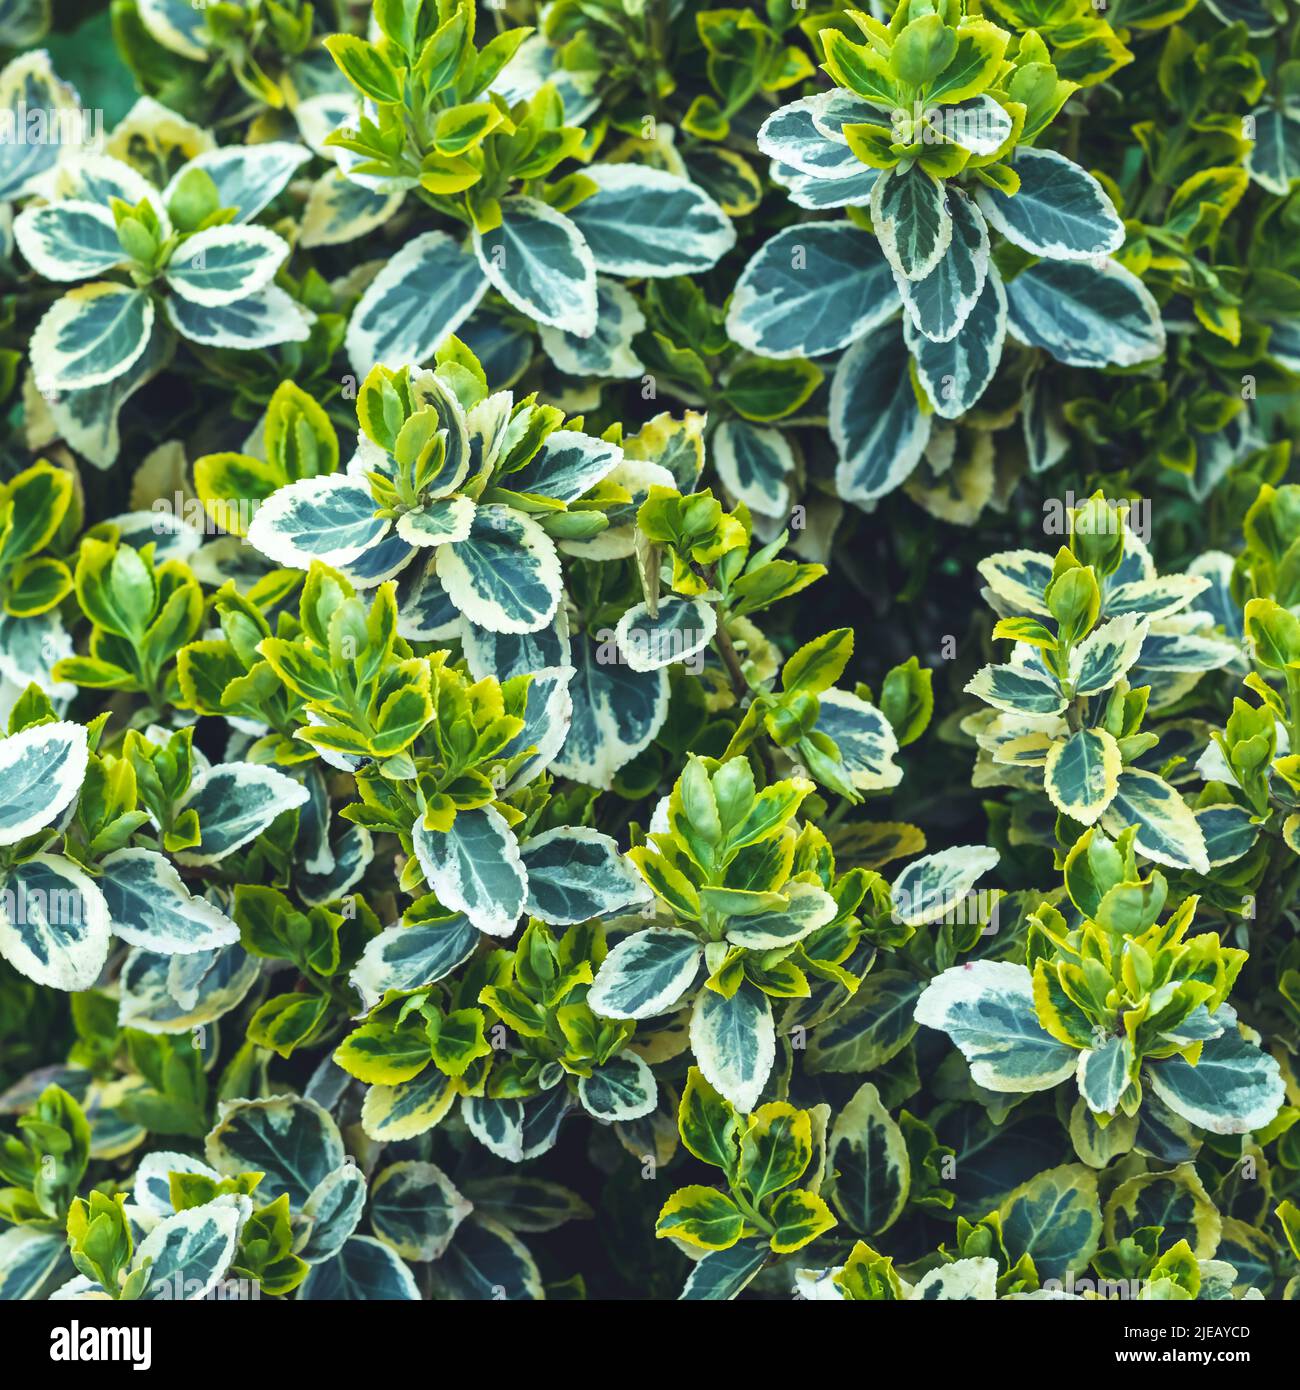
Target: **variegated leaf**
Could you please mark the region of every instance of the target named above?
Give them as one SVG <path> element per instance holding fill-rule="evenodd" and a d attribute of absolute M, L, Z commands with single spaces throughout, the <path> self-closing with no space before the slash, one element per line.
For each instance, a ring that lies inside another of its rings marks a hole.
<path fill-rule="evenodd" d="M 876 968 L 867 975 L 852 998 L 830 1018 L 811 1029 L 807 1047 L 807 1066 L 812 1073 L 867 1072 L 883 1066 L 905 1048 L 916 1032 L 915 1007 L 921 991 L 921 981 L 908 972 Z"/>
<path fill-rule="evenodd" d="M 31 726 L 0 741 L 0 783 L 4 788 L 4 798 L 0 808 L 0 845 L 11 845 L 52 823 L 79 793 L 89 760 L 86 730 L 79 724 L 64 722 Z"/>
<path fill-rule="evenodd" d="M 658 1100 L 658 1088 L 650 1066 L 633 1052 L 626 1050 L 592 1070 L 592 1075 L 579 1079 L 578 1092 L 583 1107 L 595 1118 L 607 1122 L 626 1122 L 646 1116 L 655 1110 Z"/>
<path fill-rule="evenodd" d="M 1148 621 L 1134 613 L 1116 618 L 1093 631 L 1070 653 L 1069 678 L 1076 695 L 1096 696 L 1103 693 L 1124 676 L 1139 658 L 1148 632 Z"/>
<path fill-rule="evenodd" d="M 354 370 L 363 375 L 378 363 L 395 369 L 428 361 L 448 335 L 456 332 L 478 305 L 489 285 L 477 260 L 444 232 L 433 231 L 414 238 L 389 260 L 364 293 L 353 312 L 346 336 L 346 351 Z"/>
<path fill-rule="evenodd" d="M 262 1098 L 219 1102 L 217 1124 L 205 1138 L 205 1158 L 218 1173 L 231 1176 L 250 1170 L 264 1173 L 258 1189 L 259 1200 L 267 1202 L 287 1193 L 292 1207 L 301 1209 L 324 1180 L 345 1162 L 344 1146 L 336 1123 L 319 1104 L 291 1094 Z"/>
<path fill-rule="evenodd" d="M 567 503 L 575 502 L 608 476 L 623 461 L 623 451 L 618 445 L 574 430 L 558 429 L 549 435 L 536 455 L 521 469 L 507 475 L 503 482 L 512 492 L 538 495 Z"/>
<path fill-rule="evenodd" d="M 178 812 L 192 809 L 199 817 L 200 841 L 194 848 L 177 852 L 174 857 L 180 864 L 201 866 L 216 863 L 262 834 L 281 813 L 303 806 L 309 798 L 305 785 L 270 767 L 251 763 L 237 762 L 214 766 L 198 773 L 177 808 Z"/>
<path fill-rule="evenodd" d="M 285 188 L 295 172 L 311 159 L 311 152 L 300 145 L 287 141 L 265 141 L 257 143 L 229 145 L 200 154 L 177 172 L 163 193 L 163 201 L 169 204 L 179 182 L 191 169 L 200 169 L 213 179 L 222 207 L 238 209 L 235 224 L 249 223 Z"/>
<path fill-rule="evenodd" d="M 895 490 L 910 477 L 923 456 L 931 434 L 933 415 L 921 410 L 908 368 L 908 353 L 897 325 L 891 322 L 875 329 L 852 344 L 837 365 L 830 392 L 829 429 L 838 454 L 836 485 L 839 496 L 849 502 L 868 503 Z"/>
<path fill-rule="evenodd" d="M 707 988 L 700 990 L 691 1016 L 690 1037 L 696 1061 L 705 1078 L 741 1113 L 750 1113 L 755 1107 L 775 1060 L 775 1032 L 770 1003 L 766 995 L 745 983 L 728 999 Z"/>
<path fill-rule="evenodd" d="M 148 1268 L 148 1279 L 140 1296 L 143 1300 L 176 1299 L 192 1301 L 204 1298 L 224 1275 L 234 1259 L 241 1220 L 240 1201 L 251 1211 L 251 1200 L 228 1195 L 197 1207 L 176 1212 L 159 1222 L 135 1251 L 131 1269 Z"/>
<path fill-rule="evenodd" d="M 478 506 L 467 538 L 439 547 L 436 563 L 438 579 L 453 604 L 474 624 L 494 631 L 514 633 L 537 631 L 553 619 L 562 593 L 561 566 L 552 540 L 532 518 L 505 505 Z"/>
<path fill-rule="evenodd" d="M 333 1258 L 353 1233 L 360 1220 L 367 1199 L 367 1185 L 365 1175 L 350 1159 L 320 1181 L 302 1208 L 302 1218 L 311 1224 L 306 1236 L 295 1252 L 310 1264 L 317 1264 Z"/>
<path fill-rule="evenodd" d="M 391 1086 L 375 1085 L 368 1089 L 362 1106 L 361 1121 L 365 1135 L 378 1142 L 386 1143 L 415 1138 L 433 1128 L 448 1114 L 458 1096 L 449 1079 L 435 1067 L 430 1067 L 412 1080 Z"/>
<path fill-rule="evenodd" d="M 902 770 L 892 761 L 898 750 L 897 736 L 888 720 L 880 710 L 847 691 L 831 689 L 818 695 L 819 708 L 815 730 L 830 737 L 835 743 L 852 786 L 861 791 L 881 790 L 896 786 L 902 778 Z"/>
<path fill-rule="evenodd" d="M 1121 772 L 1115 796 L 1103 816 L 1102 825 L 1108 834 L 1115 835 L 1130 825 L 1137 825 L 1136 847 L 1143 855 L 1161 865 L 1207 874 L 1210 867 L 1203 834 L 1194 814 L 1174 787 L 1155 774 L 1130 767 Z"/>
<path fill-rule="evenodd" d="M 1082 1165 L 1072 1164 L 1042 1172 L 1013 1191 L 1001 1206 L 1002 1235 L 1009 1257 L 1014 1260 L 1025 1254 L 1030 1255 L 1041 1278 L 1060 1280 L 1068 1273 L 1083 1270 L 1097 1250 L 1102 1232 L 1102 1215 L 1099 1203 L 1096 1172 Z"/>
<path fill-rule="evenodd" d="M 1117 790 L 1122 764 L 1120 749 L 1112 735 L 1102 728 L 1085 728 L 1074 731 L 1067 739 L 1054 741 L 1047 756 L 1044 772 L 1044 787 L 1052 803 L 1059 811 L 1084 825 L 1091 825 L 1103 814 Z"/>
<path fill-rule="evenodd" d="M 892 273 L 874 237 L 846 221 L 802 224 L 781 231 L 758 250 L 742 272 L 732 296 L 726 326 L 731 339 L 755 353 L 770 358 L 816 357 L 842 349 L 891 318 L 899 305 Z"/>
<path fill-rule="evenodd" d="M 239 941 L 239 928 L 223 913 L 204 899 L 191 894 L 166 856 L 145 848 L 122 848 L 101 860 L 99 884 L 107 903 L 114 934 L 133 945 L 161 954 L 183 954 L 208 950 Z"/>
<path fill-rule="evenodd" d="M 982 846 L 958 846 L 926 856 L 912 862 L 897 877 L 890 891 L 895 919 L 912 927 L 938 921 L 962 910 L 965 900 L 979 879 L 997 865 L 999 858 L 997 850 Z"/>
<path fill-rule="evenodd" d="M 876 1086 L 865 1082 L 837 1115 L 827 1146 L 827 1167 L 833 1176 L 830 1203 L 852 1232 L 868 1235 L 883 1231 L 897 1220 L 906 1205 L 911 1181 L 910 1157 L 902 1131 L 883 1105 Z"/>
<path fill-rule="evenodd" d="M 528 882 L 527 911 L 552 925 L 566 926 L 626 911 L 653 898 L 632 864 L 621 855 L 613 838 L 586 826 L 558 826 L 528 841 L 520 851 Z"/>
<path fill-rule="evenodd" d="M 1021 1093 L 1050 1089 L 1075 1073 L 1078 1051 L 1059 1042 L 1042 1028 L 1035 1013 L 1030 972 L 1024 966 L 1005 962 L 974 961 L 945 970 L 931 981 L 918 1000 L 915 1016 L 919 1023 L 946 1032 L 969 1062 L 974 1082 L 991 1091 Z"/>
<path fill-rule="evenodd" d="M 777 518 L 787 516 L 790 507 L 792 480 L 797 467 L 794 451 L 786 435 L 779 429 L 761 426 L 740 418 L 724 420 L 714 432 L 712 440 L 712 461 L 718 475 L 731 497 L 763 516 Z"/>
<path fill-rule="evenodd" d="M 502 1225 L 487 1218 L 474 1215 L 460 1226 L 446 1254 L 434 1267 L 434 1275 L 442 1298 L 460 1301 L 535 1301 L 544 1298 L 542 1277 L 527 1247 Z"/>
<path fill-rule="evenodd" d="M 236 303 L 258 293 L 268 285 L 290 252 L 287 243 L 268 229 L 251 226 L 220 226 L 203 230 L 185 240 L 175 253 L 166 270 L 166 281 L 179 296 L 201 306 L 214 307 Z"/>
<path fill-rule="evenodd" d="M 996 267 L 989 265 L 978 299 L 965 318 L 961 331 L 947 341 L 936 342 L 917 331 L 910 316 L 904 323 L 904 337 L 915 361 L 917 374 L 936 412 L 945 419 L 957 419 L 977 403 L 991 382 L 1001 360 L 1007 327 L 1007 294 Z"/>
<path fill-rule="evenodd" d="M 502 200 L 500 225 L 490 232 L 473 234 L 474 250 L 483 273 L 510 304 L 541 324 L 553 326 L 586 338 L 595 331 L 597 319 L 596 269 L 591 250 L 572 219 L 536 199 L 518 196 Z"/>
<path fill-rule="evenodd" d="M 407 1260 L 420 1262 L 439 1259 L 445 1252 L 460 1224 L 472 1209 L 472 1204 L 463 1197 L 443 1171 L 432 1163 L 406 1160 L 388 1165 L 373 1180 L 370 1195 L 370 1219 L 375 1234 L 400 1256 Z"/>
<path fill-rule="evenodd" d="M 935 268 L 947 249 L 953 234 L 953 222 L 943 184 L 928 173 L 919 162 L 902 163 L 885 172 L 874 185 L 871 202 L 872 221 L 886 257 L 895 272 L 909 280 L 922 280 Z"/>
<path fill-rule="evenodd" d="M 662 726 L 668 710 L 668 676 L 665 670 L 637 673 L 617 660 L 617 646 L 610 632 L 607 640 L 598 643 L 582 633 L 573 638 L 572 657 L 575 673 L 569 687 L 573 713 L 568 737 L 552 765 L 555 772 L 588 785 L 608 788 L 617 772 L 647 747 Z"/>
<path fill-rule="evenodd" d="M 819 93 L 784 105 L 767 117 L 757 132 L 756 143 L 761 152 L 780 164 L 818 180 L 843 180 L 858 174 L 863 167 L 844 141 L 833 139 L 815 125 L 814 116 L 824 106 L 827 93 Z"/>
<path fill-rule="evenodd" d="M 652 616 L 646 603 L 635 604 L 625 612 L 615 629 L 615 641 L 629 668 L 636 672 L 650 672 L 678 663 L 689 663 L 707 648 L 717 631 L 717 615 L 712 605 L 706 601 L 670 596 L 659 600 L 657 613 Z"/>
<path fill-rule="evenodd" d="M 218 306 L 201 305 L 178 296 L 168 298 L 165 303 L 166 317 L 182 336 L 203 346 L 251 350 L 292 342 L 303 342 L 309 337 L 315 316 L 279 287 L 272 284 L 254 294 Z"/>
<path fill-rule="evenodd" d="M 412 829 L 412 844 L 427 882 L 445 907 L 463 913 L 477 929 L 495 936 L 509 936 L 526 904 L 528 881 L 514 833 L 499 812 L 490 806 L 458 813 L 449 831 L 428 831 L 419 820 Z"/>
<path fill-rule="evenodd" d="M 403 201 L 403 192 L 376 193 L 348 179 L 337 169 L 331 169 L 314 183 L 303 214 L 298 244 L 306 248 L 344 244 L 376 230 L 389 221 Z"/>
<path fill-rule="evenodd" d="M 435 983 L 449 974 L 472 954 L 479 941 L 478 932 L 464 915 L 458 913 L 440 920 L 387 928 L 369 941 L 349 976 L 349 981 L 361 996 L 367 1008 L 372 1008 L 388 990 L 410 991 Z"/>
<path fill-rule="evenodd" d="M 641 1019 L 663 1013 L 678 1003 L 694 981 L 702 958 L 702 948 L 696 938 L 689 933 L 676 928 L 652 928 L 632 935 L 617 944 L 601 965 L 588 995 L 588 1004 L 594 1012 L 610 1017 Z"/>
<path fill-rule="evenodd" d="M 619 282 L 603 277 L 597 277 L 597 324 L 594 332 L 586 338 L 546 325 L 541 325 L 539 334 L 543 348 L 556 368 L 568 375 L 576 377 L 594 376 L 618 378 L 635 378 L 646 370 L 632 348 L 632 341 L 646 326 L 644 315 L 632 294 Z"/>
<path fill-rule="evenodd" d="M 114 283 L 97 282 L 71 290 L 46 311 L 31 338 L 31 362 L 38 388 L 48 394 L 103 385 L 126 373 L 147 349 L 155 317 L 154 303 L 146 293 Z"/>
<path fill-rule="evenodd" d="M 67 991 L 92 989 L 107 959 L 110 927 L 108 906 L 98 885 L 73 862 L 61 856 L 41 853 L 24 860 L 5 875 L 0 906 L 0 954 L 21 974 L 41 985 Z"/>
<path fill-rule="evenodd" d="M 1100 263 L 1043 261 L 1017 275 L 1007 287 L 1008 327 L 1013 337 L 1028 346 L 1041 348 L 1066 365 L 1082 367 L 1131 366 L 1160 356 L 1165 350 L 1165 331 L 1158 306 L 1140 279 L 1113 261 Z"/>
<path fill-rule="evenodd" d="M 209 42 L 203 12 L 183 0 L 140 0 L 139 7 L 140 17 L 150 36 L 165 49 L 191 60 L 201 62 L 207 58 Z"/>
<path fill-rule="evenodd" d="M 57 281 L 74 281 L 88 278 L 108 270 L 128 259 L 117 238 L 116 225 L 110 211 L 93 203 L 70 200 L 27 209 L 14 221 L 13 235 L 25 259 L 43 277 Z"/>
<path fill-rule="evenodd" d="M 1019 248 L 1053 262 L 1089 260 L 1115 252 L 1124 244 L 1124 224 L 1098 181 L 1072 161 L 1055 151 L 1023 146 L 1007 162 L 1020 178 L 1020 187 L 1012 197 L 985 185 L 977 190 L 976 199 L 992 226 Z"/>
<path fill-rule="evenodd" d="M 952 189 L 948 196 L 953 225 L 952 238 L 942 257 L 928 275 L 913 281 L 896 274 L 896 284 L 913 325 L 925 337 L 935 342 L 948 342 L 959 334 L 979 301 L 988 275 L 990 246 L 988 228 L 977 206 L 961 192 Z"/>
<path fill-rule="evenodd" d="M 413 1274 L 397 1253 L 380 1241 L 371 1237 L 354 1235 L 347 1240 L 337 1254 L 329 1260 L 313 1266 L 297 1293 L 298 1299 L 308 1301 L 420 1301 L 421 1296 Z"/>
<path fill-rule="evenodd" d="M 624 277 L 661 277 L 698 273 L 710 269 L 735 244 L 736 234 L 727 216 L 708 194 L 685 178 L 643 164 L 589 164 L 583 173 L 596 184 L 597 192 L 576 206 L 569 215 L 590 248 L 597 271 Z"/>
<path fill-rule="evenodd" d="M 389 529 L 389 521 L 375 516 L 376 507 L 367 484 L 346 474 L 340 473 L 301 479 L 279 489 L 258 507 L 248 529 L 248 542 L 277 564 L 306 570 L 314 560 L 335 567 L 348 564 L 376 545 Z"/>
<path fill-rule="evenodd" d="M 1233 1026 L 1225 1030 L 1223 1034 L 1204 1043 L 1196 1067 L 1178 1055 L 1149 1064 L 1146 1074 L 1154 1091 L 1177 1115 L 1214 1134 L 1245 1134 L 1265 1127 L 1276 1115 L 1286 1096 L 1278 1062 Z"/>
<path fill-rule="evenodd" d="M 997 709 L 1012 713 L 1047 715 L 1060 713 L 1067 703 L 1057 684 L 1046 676 L 1025 667 L 1006 664 L 984 666 L 964 688 L 967 693 L 975 695 Z"/>

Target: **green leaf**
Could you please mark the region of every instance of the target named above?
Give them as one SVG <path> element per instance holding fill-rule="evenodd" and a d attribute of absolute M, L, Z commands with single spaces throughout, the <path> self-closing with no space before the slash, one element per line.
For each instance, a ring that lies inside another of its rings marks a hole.
<path fill-rule="evenodd" d="M 377 47 L 366 40 L 349 34 L 332 34 L 325 41 L 325 45 L 343 74 L 362 94 L 377 102 L 397 104 L 402 101 L 404 69 L 391 64 Z"/>
<path fill-rule="evenodd" d="M 787 691 L 800 691 L 817 694 L 833 686 L 840 676 L 853 652 L 854 634 L 851 628 L 840 628 L 826 633 L 800 647 L 787 661 L 782 669 L 782 688 Z"/>
<path fill-rule="evenodd" d="M 921 668 L 916 657 L 911 657 L 905 662 L 890 669 L 882 683 L 880 709 L 892 726 L 900 746 L 905 746 L 919 738 L 929 725 L 934 706 L 932 686 L 932 670 Z"/>
<path fill-rule="evenodd" d="M 268 999 L 256 1012 L 247 1024 L 247 1036 L 250 1041 L 274 1051 L 283 1058 L 289 1057 L 296 1048 L 310 1043 L 321 1027 L 329 1013 L 330 1000 L 322 995 L 284 994 Z"/>
<path fill-rule="evenodd" d="M 698 1158 L 728 1173 L 733 1172 L 737 1164 L 740 1127 L 734 1109 L 709 1083 L 697 1067 L 691 1067 L 683 1090 L 678 1113 L 678 1125 L 682 1140 L 687 1149 Z"/>
<path fill-rule="evenodd" d="M 369 1084 L 393 1085 L 413 1079 L 431 1063 L 432 1053 L 423 1020 L 417 1013 L 401 1022 L 375 1018 L 353 1030 L 333 1053 L 334 1061 L 348 1073 Z"/>
<path fill-rule="evenodd" d="M 790 415 L 806 402 L 822 381 L 822 371 L 812 363 L 800 360 L 781 361 L 753 359 L 742 363 L 729 375 L 721 397 L 739 414 L 750 420 L 773 421 Z"/>
<path fill-rule="evenodd" d="M 827 1168 L 833 1176 L 830 1203 L 852 1231 L 868 1234 L 884 1231 L 897 1220 L 906 1205 L 912 1177 L 908 1149 L 900 1128 L 886 1110 L 874 1085 L 865 1082 L 838 1114 L 827 1144 Z"/>
<path fill-rule="evenodd" d="M 1244 612 L 1245 635 L 1250 643 L 1254 659 L 1267 668 L 1281 671 L 1286 669 L 1290 663 L 1300 661 L 1300 620 L 1280 605 L 1266 598 L 1253 598 L 1246 604 Z"/>
<path fill-rule="evenodd" d="M 837 1224 L 836 1219 L 824 1200 L 814 1193 L 799 1188 L 779 1193 L 772 1205 L 769 1214 L 775 1226 L 771 1239 L 771 1248 L 778 1253 L 789 1253 L 800 1249 Z"/>
<path fill-rule="evenodd" d="M 735 1244 L 745 1232 L 744 1217 L 730 1197 L 715 1189 L 696 1185 L 678 1189 L 665 1203 L 656 1219 L 655 1233 L 657 1237 L 675 1237 L 704 1250 L 724 1250 Z"/>
<path fill-rule="evenodd" d="M 373 1180 L 370 1191 L 370 1210 L 372 1226 L 377 1236 L 401 1257 L 414 1261 L 438 1260 L 445 1253 L 461 1223 L 471 1210 L 471 1203 L 460 1194 L 445 1173 L 434 1164 L 407 1160 L 387 1165 Z"/>
<path fill-rule="evenodd" d="M 1098 1200 L 1096 1172 L 1082 1165 L 1073 1164 L 1043 1172 L 1014 1191 L 1001 1207 L 1002 1237 L 1011 1260 L 1029 1254 L 1042 1279 L 1061 1279 L 1068 1273 L 1082 1270 L 1097 1250 L 1102 1230 L 1102 1215 Z"/>
<path fill-rule="evenodd" d="M 784 1102 L 774 1102 L 762 1106 L 752 1114 L 741 1139 L 739 1178 L 757 1204 L 803 1176 L 812 1158 L 812 1136 L 810 1115 Z"/>

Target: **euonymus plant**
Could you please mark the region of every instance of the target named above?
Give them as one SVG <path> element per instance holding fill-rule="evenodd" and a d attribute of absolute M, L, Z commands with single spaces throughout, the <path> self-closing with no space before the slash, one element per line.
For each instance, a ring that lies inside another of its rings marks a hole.
<path fill-rule="evenodd" d="M 375 0 L 369 8 L 263 0 L 0 6 L 0 1297 L 10 1300 L 1244 1300 L 1300 1298 L 1300 498 L 1289 441 L 1300 420 L 1300 23 L 1287 0 L 883 0 L 864 9 L 780 0 L 717 9 L 685 0 Z"/>

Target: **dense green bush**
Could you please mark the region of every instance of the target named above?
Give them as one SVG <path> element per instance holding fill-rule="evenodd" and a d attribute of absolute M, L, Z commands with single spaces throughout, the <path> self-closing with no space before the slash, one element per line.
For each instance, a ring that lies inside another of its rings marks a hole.
<path fill-rule="evenodd" d="M 0 3 L 0 199 L 5 203 L 0 364 L 0 879 L 0 1296 L 6 1298 L 1288 1298 L 1300 1296 L 1300 485 L 1288 482 L 1300 352 L 1300 21 L 1286 0 L 910 0 L 859 11 L 816 0 L 713 9 L 679 0 L 374 0 L 373 8 L 286 0 L 112 0 L 111 6 Z"/>

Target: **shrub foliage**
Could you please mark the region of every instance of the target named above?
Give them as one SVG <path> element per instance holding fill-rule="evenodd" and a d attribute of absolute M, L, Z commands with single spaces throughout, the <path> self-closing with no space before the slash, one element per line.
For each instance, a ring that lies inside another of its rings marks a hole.
<path fill-rule="evenodd" d="M 396 1299 L 1300 1297 L 1300 485 L 1288 481 L 1300 356 L 1300 34 L 1289 0 L 872 0 L 771 0 L 718 9 L 688 0 L 373 0 L 372 8 L 281 0 L 113 0 L 111 6 L 0 3 L 0 717 L 0 1297 Z"/>

